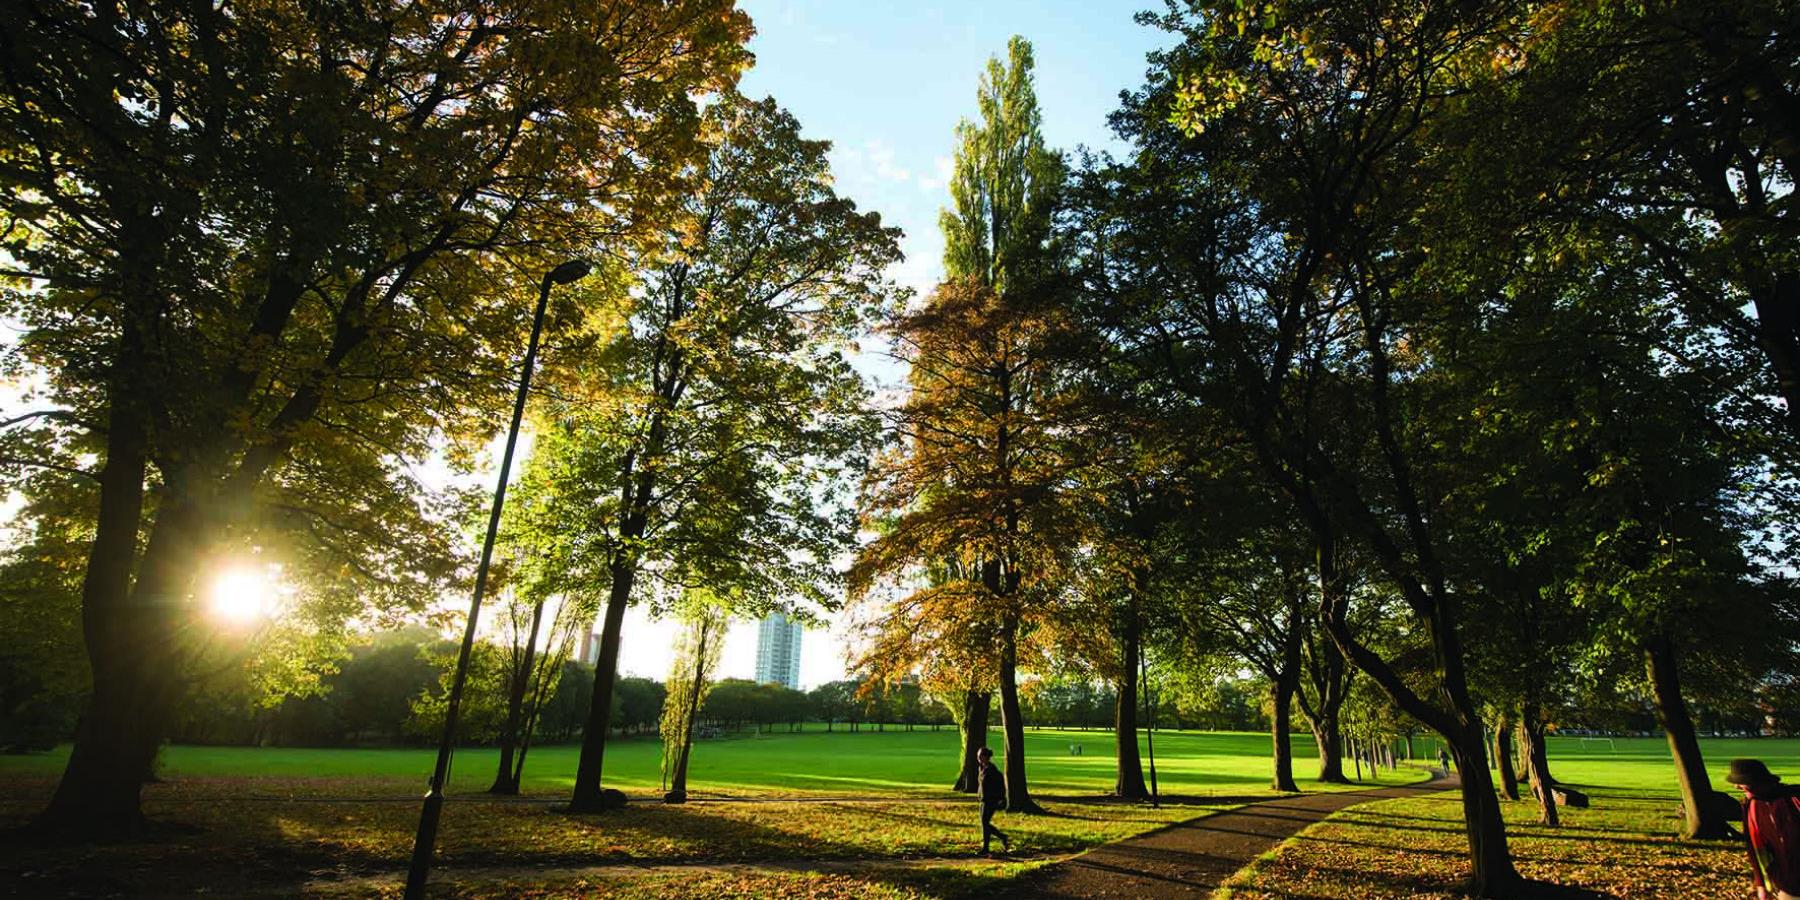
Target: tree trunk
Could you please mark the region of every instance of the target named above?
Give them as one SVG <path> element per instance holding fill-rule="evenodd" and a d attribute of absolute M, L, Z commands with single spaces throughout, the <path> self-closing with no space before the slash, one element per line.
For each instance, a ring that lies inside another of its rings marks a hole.
<path fill-rule="evenodd" d="M 570 812 L 592 812 L 604 808 L 601 787 L 604 754 L 611 723 L 611 702 L 616 682 L 616 669 L 620 648 L 623 617 L 627 607 L 636 573 L 635 567 L 628 559 L 619 558 L 611 563 L 611 581 L 602 630 L 599 658 L 596 665 L 594 690 L 585 726 L 574 787 L 569 807 Z"/>
<path fill-rule="evenodd" d="M 987 731 L 991 708 L 991 692 L 970 689 L 965 692 L 960 727 L 961 749 L 961 768 L 952 789 L 964 793 L 974 793 L 978 788 L 977 780 L 979 769 L 977 754 L 979 750 L 987 746 Z"/>
<path fill-rule="evenodd" d="M 1299 687 L 1302 665 L 1301 629 L 1298 623 L 1298 604 L 1290 609 L 1287 631 L 1283 639 L 1281 669 L 1271 673 L 1273 707 L 1272 726 L 1273 775 L 1271 785 L 1274 790 L 1298 793 L 1299 789 L 1294 779 L 1291 740 L 1291 721 L 1293 701 Z"/>
<path fill-rule="evenodd" d="M 1540 824 L 1557 828 L 1560 824 L 1559 811 L 1556 805 L 1548 773 L 1540 768 L 1538 761 L 1541 757 L 1540 737 L 1534 735 L 1526 723 L 1532 716 L 1527 709 L 1522 715 L 1516 729 L 1521 757 L 1525 760 L 1528 770 L 1528 781 L 1532 794 L 1538 801 L 1540 808 Z"/>
<path fill-rule="evenodd" d="M 1548 786 L 1554 786 L 1558 783 L 1550 774 L 1547 758 L 1546 726 L 1542 709 L 1534 704 L 1528 704 L 1522 712 L 1520 727 L 1529 733 L 1521 736 L 1521 752 L 1527 757 L 1524 761 L 1528 773 L 1535 770 Z M 1525 751 L 1528 740 L 1530 749 Z"/>
<path fill-rule="evenodd" d="M 694 676 L 690 688 L 687 707 L 681 712 L 684 720 L 681 730 L 681 743 L 665 800 L 669 802 L 686 802 L 686 780 L 693 739 L 693 727 L 699 708 L 707 670 L 708 618 L 700 620 L 700 629 L 694 656 Z"/>
<path fill-rule="evenodd" d="M 1023 719 L 1016 680 L 1017 638 L 1017 622 L 1008 614 L 1008 621 L 1002 626 L 999 674 L 1005 762 L 1005 782 L 1007 794 L 1007 809 L 1012 812 L 1042 812 L 1030 797 L 1026 775 Z"/>
<path fill-rule="evenodd" d="M 109 398 L 113 410 L 107 434 L 106 458 L 99 475 L 99 509 L 82 587 L 82 624 L 92 676 L 92 694 L 76 729 L 74 746 L 51 802 L 38 818 L 38 827 L 78 837 L 126 836 L 138 830 L 143 822 L 140 804 L 141 774 L 152 764 L 161 724 L 147 719 L 144 700 L 169 673 L 155 652 L 162 644 L 149 629 L 162 620 L 159 611 L 145 608 L 144 597 L 131 595 L 131 576 L 142 519 L 147 460 L 142 421 L 123 397 L 123 385 L 114 385 Z"/>
<path fill-rule="evenodd" d="M 1138 615 L 1137 597 L 1133 594 L 1124 624 L 1121 643 L 1121 673 L 1116 685 L 1115 712 L 1115 729 L 1117 765 L 1114 794 L 1123 799 L 1141 800 L 1149 796 L 1143 773 L 1137 734 L 1138 673 L 1141 650 L 1141 625 Z"/>
<path fill-rule="evenodd" d="M 1448 708 L 1425 702 L 1387 661 L 1357 641 L 1346 621 L 1348 598 L 1337 563 L 1333 534 L 1315 516 L 1322 617 L 1331 637 L 1348 659 L 1373 678 L 1402 709 L 1444 736 L 1461 774 L 1461 795 L 1471 866 L 1467 892 L 1481 898 L 1516 897 L 1522 882 L 1510 858 L 1499 801 L 1487 766 L 1484 729 L 1479 714 L 1469 694 L 1454 610 L 1455 598 L 1439 585 L 1435 593 L 1427 591 L 1416 582 L 1401 582 L 1423 612 L 1430 633 L 1437 674 L 1437 692 Z"/>
<path fill-rule="evenodd" d="M 1313 691 L 1310 702 L 1304 686 L 1296 691 L 1295 699 L 1300 703 L 1314 737 L 1319 760 L 1318 782 L 1348 784 L 1342 763 L 1344 751 L 1341 729 L 1341 708 L 1348 693 L 1349 667 L 1342 654 L 1329 637 L 1320 639 L 1315 635 L 1304 639 L 1303 644 L 1307 650 L 1303 657 L 1304 674 Z"/>
<path fill-rule="evenodd" d="M 1493 736 L 1494 740 L 1495 765 L 1500 776 L 1500 792 L 1506 799 L 1515 801 L 1520 799 L 1517 779 L 1512 757 L 1511 736 L 1511 724 L 1508 716 L 1502 713 L 1496 720 Z"/>
<path fill-rule="evenodd" d="M 496 777 L 488 793 L 508 795 L 518 795 L 520 788 L 518 770 L 514 764 L 515 749 L 521 744 L 521 729 L 526 696 L 533 671 L 535 648 L 545 602 L 541 599 L 534 603 L 528 639 L 523 650 L 522 664 L 515 667 L 509 685 L 508 712 L 500 740 L 500 755 Z"/>
<path fill-rule="evenodd" d="M 1762 279 L 1738 279 L 1746 285 L 1756 310 L 1757 342 L 1773 370 L 1788 413 L 1789 428 L 1800 435 L 1800 271 L 1777 271 Z"/>
<path fill-rule="evenodd" d="M 1722 804 L 1707 802 L 1713 793 L 1693 723 L 1681 693 L 1677 653 L 1667 633 L 1659 633 L 1645 642 L 1644 651 L 1658 717 L 1665 730 L 1676 766 L 1686 815 L 1684 836 L 1689 839 L 1726 839 L 1729 835 Z"/>
<path fill-rule="evenodd" d="M 1335 709 L 1328 714 L 1323 713 L 1312 721 L 1311 728 L 1315 738 L 1319 760 L 1319 782 L 1346 784 L 1351 783 L 1342 766 L 1344 751 L 1343 740 Z"/>
<path fill-rule="evenodd" d="M 1445 735 L 1461 777 L 1465 828 L 1471 852 L 1472 870 L 1469 888 L 1473 896 L 1498 898 L 1515 896 L 1520 880 L 1513 866 L 1507 846 L 1503 816 L 1487 764 L 1481 725 L 1476 718 L 1472 727 L 1460 735 Z"/>

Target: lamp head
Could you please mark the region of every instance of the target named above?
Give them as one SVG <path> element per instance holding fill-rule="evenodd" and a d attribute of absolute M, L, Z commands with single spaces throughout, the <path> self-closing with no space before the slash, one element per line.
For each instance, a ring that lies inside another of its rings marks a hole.
<path fill-rule="evenodd" d="M 562 285 L 570 284 L 588 275 L 591 270 L 590 264 L 580 259 L 572 259 L 559 265 L 550 271 L 547 276 L 552 283 Z"/>

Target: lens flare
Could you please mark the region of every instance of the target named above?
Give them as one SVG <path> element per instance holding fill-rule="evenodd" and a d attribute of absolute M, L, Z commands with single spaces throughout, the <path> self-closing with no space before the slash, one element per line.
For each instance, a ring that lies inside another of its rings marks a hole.
<path fill-rule="evenodd" d="M 216 575 L 210 589 L 209 610 L 213 616 L 233 625 L 249 625 L 271 616 L 276 608 L 276 589 L 267 570 L 241 566 L 227 569 Z"/>

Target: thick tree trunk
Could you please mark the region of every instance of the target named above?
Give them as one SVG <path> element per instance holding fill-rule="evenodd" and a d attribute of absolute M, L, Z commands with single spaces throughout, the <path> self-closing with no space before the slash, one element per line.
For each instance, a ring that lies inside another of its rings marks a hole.
<path fill-rule="evenodd" d="M 634 565 L 627 559 L 617 559 L 611 565 L 611 582 L 604 616 L 599 656 L 596 666 L 594 690 L 585 726 L 574 787 L 568 809 L 572 812 L 593 812 L 604 808 L 601 784 L 605 747 L 610 732 L 612 696 L 615 688 L 617 662 L 620 650 L 623 617 L 627 608 L 636 573 Z"/>
<path fill-rule="evenodd" d="M 1730 836 L 1722 804 L 1708 802 L 1713 792 L 1693 723 L 1681 693 L 1679 669 L 1676 650 L 1667 634 L 1657 634 L 1643 644 L 1647 668 L 1658 716 L 1665 730 L 1676 766 L 1686 815 L 1684 836 L 1690 839 L 1724 839 Z"/>
<path fill-rule="evenodd" d="M 489 789 L 490 794 L 517 795 L 520 789 L 519 775 L 514 763 L 515 752 L 521 743 L 521 728 L 526 697 L 533 669 L 536 642 L 541 623 L 544 601 L 540 599 L 534 604 L 528 638 L 523 651 L 522 664 L 514 668 L 509 685 L 508 712 L 501 736 L 499 761 L 495 780 Z"/>
<path fill-rule="evenodd" d="M 39 827 L 77 837 L 125 836 L 142 825 L 140 802 L 141 776 L 152 762 L 161 728 L 142 717 L 145 688 L 168 676 L 163 662 L 152 653 L 161 644 L 147 628 L 162 617 L 131 595 L 131 576 L 142 519 L 147 461 L 142 422 L 116 387 L 110 398 L 114 408 L 107 435 L 107 458 L 100 471 L 99 510 L 83 582 L 82 621 L 93 686 L 88 705 L 77 726 L 74 746 L 54 796 L 38 820 Z"/>
<path fill-rule="evenodd" d="M 1004 739 L 1005 779 L 1007 798 L 1007 809 L 1012 812 L 1042 812 L 1030 797 L 1026 773 L 1023 718 L 1016 680 L 1017 656 L 1017 621 L 1010 620 L 1002 627 L 999 672 L 999 685 L 1001 697 L 1001 713 Z"/>
<path fill-rule="evenodd" d="M 1311 701 L 1303 686 L 1296 694 L 1314 737 L 1319 761 L 1319 782 L 1349 784 L 1343 765 L 1344 750 L 1341 730 L 1341 709 L 1348 692 L 1350 673 L 1348 663 L 1330 637 L 1303 636 L 1303 673 L 1312 690 Z"/>
<path fill-rule="evenodd" d="M 1117 681 L 1114 717 L 1117 767 L 1114 794 L 1120 798 L 1138 800 L 1145 799 L 1150 795 L 1145 783 L 1139 750 L 1137 732 L 1138 674 L 1141 650 L 1141 628 L 1138 616 L 1136 596 L 1133 596 L 1121 640 L 1121 674 Z"/>
<path fill-rule="evenodd" d="M 1534 704 L 1527 704 L 1522 713 L 1520 727 L 1528 733 L 1521 736 L 1521 748 L 1526 757 L 1524 764 L 1528 773 L 1534 771 L 1543 779 L 1546 785 L 1553 787 L 1558 783 L 1550 773 L 1547 756 L 1546 725 L 1542 709 Z M 1524 749 L 1529 741 L 1529 751 Z"/>
<path fill-rule="evenodd" d="M 1515 801 L 1520 799 L 1516 771 L 1513 764 L 1511 723 L 1507 715 L 1503 714 L 1497 718 L 1493 734 L 1493 743 L 1495 764 L 1500 777 L 1500 792 L 1506 799 Z"/>
<path fill-rule="evenodd" d="M 1532 795 L 1537 799 L 1540 809 L 1540 823 L 1547 826 L 1556 827 L 1560 825 L 1560 818 L 1548 773 L 1540 767 L 1539 761 L 1541 757 L 1540 736 L 1533 733 L 1526 723 L 1533 716 L 1526 710 L 1516 728 L 1521 757 L 1527 762 L 1528 781 Z"/>
<path fill-rule="evenodd" d="M 974 794 L 978 787 L 976 777 L 981 771 L 981 764 L 976 759 L 976 753 L 988 745 L 988 716 L 994 705 L 994 695 L 988 691 L 967 690 L 963 692 L 963 719 L 959 724 L 963 738 L 963 766 L 956 774 L 956 785 L 951 789 L 968 794 Z"/>
<path fill-rule="evenodd" d="M 1343 764 L 1344 748 L 1337 710 L 1322 711 L 1311 721 L 1311 729 L 1314 735 L 1319 759 L 1319 781 L 1328 783 L 1347 784 L 1351 781 L 1345 774 Z"/>
<path fill-rule="evenodd" d="M 1507 846 L 1504 822 L 1497 794 L 1488 769 L 1481 726 L 1478 719 L 1473 719 L 1473 725 L 1460 735 L 1446 735 L 1461 778 L 1465 828 L 1472 860 L 1472 874 L 1469 886 L 1471 894 L 1478 897 L 1502 898 L 1515 896 L 1520 880 L 1513 866 Z"/>

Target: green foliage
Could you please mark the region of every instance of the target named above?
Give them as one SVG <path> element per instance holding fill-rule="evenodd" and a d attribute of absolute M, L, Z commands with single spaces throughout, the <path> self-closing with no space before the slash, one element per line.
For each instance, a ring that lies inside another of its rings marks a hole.
<path fill-rule="evenodd" d="M 720 661 L 729 620 L 707 595 L 695 591 L 684 603 L 685 625 L 668 678 L 658 731 L 663 744 L 662 772 L 665 785 L 678 792 L 685 792 L 689 756 L 693 742 L 696 716 L 707 700 L 714 674 Z"/>
<path fill-rule="evenodd" d="M 706 161 L 691 172 L 692 188 L 654 242 L 633 250 L 626 267 L 639 282 L 629 289 L 597 288 L 610 316 L 586 344 L 571 352 L 558 400 L 540 414 L 535 452 L 508 512 L 506 541 L 530 561 L 526 575 L 536 590 L 599 593 L 611 585 L 618 565 L 657 579 L 651 598 L 668 604 L 687 587 L 706 587 L 732 608 L 751 613 L 778 598 L 796 598 L 826 608 L 833 606 L 831 558 L 850 541 L 850 520 L 839 497 L 873 431 L 862 384 L 846 360 L 850 340 L 892 294 L 880 270 L 897 257 L 896 232 L 832 192 L 824 142 L 801 140 L 797 121 L 773 103 L 727 96 L 707 108 L 703 126 L 712 147 Z"/>
<path fill-rule="evenodd" d="M 950 186 L 953 208 L 942 211 L 939 223 L 945 239 L 944 272 L 949 279 L 972 279 L 1002 295 L 1031 288 L 1043 260 L 1044 245 L 1050 236 L 1050 222 L 1065 177 L 1061 157 L 1045 147 L 1041 133 L 1041 117 L 1033 87 L 1034 60 L 1030 43 L 1015 35 L 1008 43 L 1006 62 L 991 58 L 978 88 L 978 122 L 963 120 L 956 128 L 956 151 Z"/>

